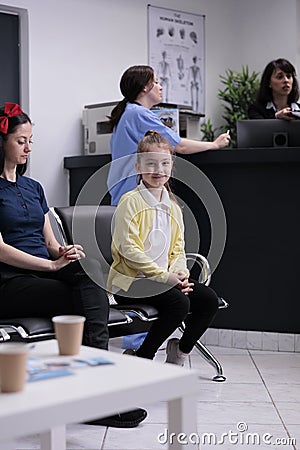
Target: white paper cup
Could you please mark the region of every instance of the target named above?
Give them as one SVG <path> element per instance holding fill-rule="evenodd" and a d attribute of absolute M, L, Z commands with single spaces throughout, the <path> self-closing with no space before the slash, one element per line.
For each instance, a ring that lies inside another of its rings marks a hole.
<path fill-rule="evenodd" d="M 23 343 L 18 343 L 11 342 L 0 344 L 0 384 L 1 392 L 5 393 L 12 392 L 18 392 L 23 390 L 25 386 L 27 370 L 28 345 Z"/>
<path fill-rule="evenodd" d="M 83 333 L 84 323 L 86 319 L 82 316 L 72 315 L 63 315 L 61 316 L 56 316 L 52 318 L 52 322 L 53 321 L 56 338 L 58 342 L 59 352 L 60 355 L 75 355 L 79 354 L 82 341 Z"/>

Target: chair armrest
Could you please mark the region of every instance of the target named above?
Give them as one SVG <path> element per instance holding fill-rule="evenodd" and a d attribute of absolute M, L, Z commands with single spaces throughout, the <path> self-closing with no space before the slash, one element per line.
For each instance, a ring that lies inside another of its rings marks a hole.
<path fill-rule="evenodd" d="M 50 214 L 50 220 L 51 218 L 53 219 L 52 226 L 54 221 L 55 226 L 53 227 L 55 236 L 60 244 L 63 245 L 67 245 L 68 241 L 64 227 L 60 217 L 55 210 L 55 207 L 51 207 L 49 208 Z"/>
<path fill-rule="evenodd" d="M 191 261 L 199 266 L 200 270 L 200 272 L 198 277 L 198 281 L 203 284 L 207 286 L 210 284 L 211 278 L 211 271 L 210 266 L 208 261 L 205 257 L 200 254 L 196 253 L 186 253 L 186 258 L 188 262 Z"/>
<path fill-rule="evenodd" d="M 228 308 L 229 304 L 223 297 L 218 297 L 218 307 L 219 309 L 223 309 Z"/>

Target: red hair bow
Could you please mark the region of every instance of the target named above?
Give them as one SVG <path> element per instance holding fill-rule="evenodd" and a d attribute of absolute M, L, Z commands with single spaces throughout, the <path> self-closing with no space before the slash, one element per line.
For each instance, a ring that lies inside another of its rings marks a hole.
<path fill-rule="evenodd" d="M 13 117 L 22 114 L 23 112 L 19 105 L 15 103 L 7 102 L 5 102 L 4 107 L 4 115 L 0 117 L 0 130 L 3 134 L 7 134 L 8 128 L 8 117 Z"/>

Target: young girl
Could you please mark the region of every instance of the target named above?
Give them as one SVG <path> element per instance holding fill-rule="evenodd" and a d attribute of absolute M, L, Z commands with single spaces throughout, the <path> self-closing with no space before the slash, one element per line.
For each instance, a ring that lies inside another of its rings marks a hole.
<path fill-rule="evenodd" d="M 184 320 L 186 327 L 180 341 L 176 338 L 169 339 L 167 346 L 167 362 L 179 365 L 184 365 L 185 358 L 191 351 L 196 342 L 209 326 L 218 308 L 218 299 L 216 293 L 210 288 L 190 279 L 186 261 L 184 246 L 184 228 L 181 210 L 172 193 L 168 184 L 173 164 L 173 149 L 169 141 L 155 131 L 148 131 L 138 145 L 136 167 L 139 174 L 139 183 L 137 188 L 123 195 L 116 210 L 112 247 L 113 262 L 108 279 L 108 289 L 114 292 L 117 303 L 124 305 L 131 303 L 133 297 L 140 302 L 152 305 L 159 310 L 159 319 L 155 321 L 143 343 L 135 353 L 137 356 L 153 359 L 158 349 L 163 343 L 177 328 Z"/>

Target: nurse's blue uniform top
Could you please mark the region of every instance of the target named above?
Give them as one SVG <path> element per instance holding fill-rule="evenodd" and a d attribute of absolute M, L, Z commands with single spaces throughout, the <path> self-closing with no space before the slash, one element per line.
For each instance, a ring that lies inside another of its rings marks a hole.
<path fill-rule="evenodd" d="M 180 143 L 181 139 L 178 134 L 161 122 L 161 121 L 152 111 L 137 103 L 128 103 L 119 121 L 112 134 L 110 144 L 112 157 L 112 161 L 108 177 L 108 187 L 112 198 L 110 204 L 116 205 L 123 194 L 133 189 L 137 186 L 137 174 L 135 166 L 137 147 L 139 142 L 144 136 L 147 131 L 154 130 L 158 132 L 163 136 L 175 147 Z"/>

